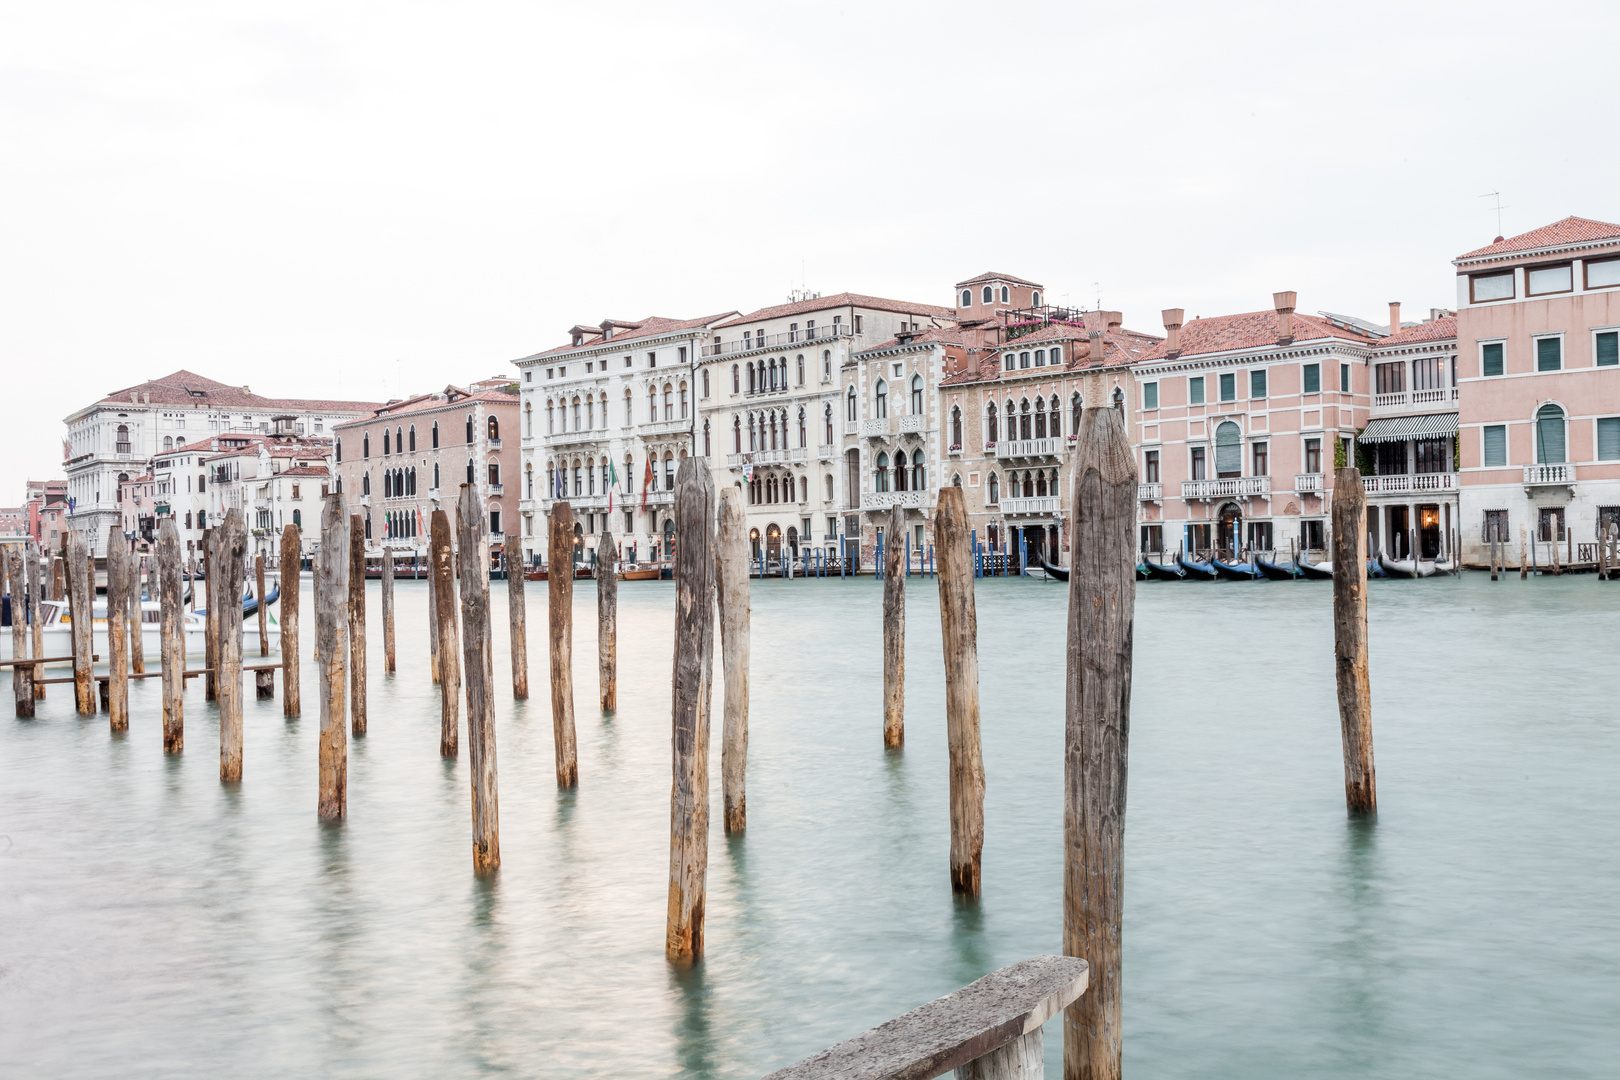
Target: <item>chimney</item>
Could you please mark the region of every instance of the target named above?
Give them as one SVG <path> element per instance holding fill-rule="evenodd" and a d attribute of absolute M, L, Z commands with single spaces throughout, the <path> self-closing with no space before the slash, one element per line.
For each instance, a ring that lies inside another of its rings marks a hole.
<path fill-rule="evenodd" d="M 1104 312 L 1104 319 L 1107 330 L 1111 332 L 1119 329 L 1122 323 L 1122 313 L 1118 311 Z"/>
<path fill-rule="evenodd" d="M 1103 333 L 1099 330 L 1091 330 L 1088 335 L 1090 353 L 1089 354 L 1088 366 L 1102 366 L 1104 354 Z"/>
<path fill-rule="evenodd" d="M 1389 330 L 1390 336 L 1398 333 L 1401 328 L 1400 309 L 1400 302 L 1389 302 Z"/>
<path fill-rule="evenodd" d="M 1293 318 L 1297 296 L 1297 292 L 1293 291 L 1274 292 L 1274 305 L 1279 317 L 1278 322 L 1278 344 L 1287 344 L 1293 341 Z"/>
<path fill-rule="evenodd" d="M 1162 312 L 1163 324 L 1167 332 L 1166 349 L 1169 356 L 1178 356 L 1181 352 L 1180 333 L 1184 320 L 1184 309 L 1164 309 Z"/>

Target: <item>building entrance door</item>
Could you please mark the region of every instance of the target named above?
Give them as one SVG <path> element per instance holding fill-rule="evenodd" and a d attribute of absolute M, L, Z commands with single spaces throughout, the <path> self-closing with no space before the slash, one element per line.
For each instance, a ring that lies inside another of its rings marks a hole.
<path fill-rule="evenodd" d="M 1221 509 L 1219 519 L 1219 529 L 1214 545 L 1217 550 L 1231 552 L 1233 557 L 1236 558 L 1236 549 L 1241 541 L 1242 512 L 1235 503 L 1227 503 Z"/>
<path fill-rule="evenodd" d="M 1439 557 L 1441 549 L 1441 521 L 1440 508 L 1436 503 L 1417 506 L 1419 557 L 1423 559 L 1435 559 Z"/>

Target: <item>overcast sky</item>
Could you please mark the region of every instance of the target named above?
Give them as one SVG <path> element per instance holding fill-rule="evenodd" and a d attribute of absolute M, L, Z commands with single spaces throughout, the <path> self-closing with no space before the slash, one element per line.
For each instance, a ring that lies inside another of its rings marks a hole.
<path fill-rule="evenodd" d="M 989 268 L 1044 282 L 1052 300 L 1124 310 L 1126 326 L 1160 333 L 1160 309 L 1180 305 L 1190 316 L 1268 308 L 1273 290 L 1297 289 L 1300 311 L 1333 310 L 1384 322 L 1388 300 L 1403 300 L 1407 318 L 1455 302 L 1449 259 L 1498 233 L 1491 191 L 1501 191 L 1508 236 L 1571 214 L 1620 221 L 1620 142 L 1612 138 L 1616 5 L 1416 5 L 756 4 L 82 3 L 1 1 L 0 33 L 0 506 L 20 501 L 24 479 L 61 476 L 62 417 L 109 391 L 183 367 L 269 395 L 381 399 L 510 371 L 510 359 L 559 343 L 573 322 L 753 309 L 803 286 L 949 304 L 953 282 Z"/>

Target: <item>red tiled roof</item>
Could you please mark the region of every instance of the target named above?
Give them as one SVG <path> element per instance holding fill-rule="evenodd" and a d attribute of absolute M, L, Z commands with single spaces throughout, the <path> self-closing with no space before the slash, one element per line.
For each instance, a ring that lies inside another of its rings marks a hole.
<path fill-rule="evenodd" d="M 956 288 L 993 280 L 1028 286 L 1039 289 L 1045 287 L 1037 283 L 1016 276 L 992 271 L 988 271 L 957 283 Z"/>
<path fill-rule="evenodd" d="M 502 391 L 490 390 L 469 393 L 457 387 L 447 387 L 437 394 L 425 394 L 389 403 L 379 407 L 367 415 L 334 426 L 334 431 L 338 428 L 348 429 L 376 422 L 443 409 L 459 409 L 471 403 L 485 403 L 517 407 L 519 396 Z M 452 401 L 445 395 L 454 390 L 458 396 Z"/>
<path fill-rule="evenodd" d="M 324 466 L 297 466 L 292 468 L 285 469 L 276 475 L 281 476 L 329 476 L 329 470 Z"/>
<path fill-rule="evenodd" d="M 957 327 L 928 327 L 912 335 L 909 344 L 916 345 L 938 343 L 949 345 L 962 345 L 962 334 Z M 884 342 L 859 350 L 861 354 L 878 350 L 905 347 L 899 338 L 892 338 Z"/>
<path fill-rule="evenodd" d="M 603 339 L 598 329 L 595 337 L 588 337 L 578 346 L 569 344 L 542 351 L 519 359 L 516 363 L 520 363 L 582 351 L 606 345 L 615 347 L 620 343 L 704 327 L 738 314 L 733 310 L 693 319 L 672 319 L 664 317 L 651 316 L 641 320 L 614 321 L 615 326 L 633 325 L 636 329 L 618 332 L 611 339 Z"/>
<path fill-rule="evenodd" d="M 1279 315 L 1275 310 L 1260 311 L 1192 320 L 1184 323 L 1180 338 L 1180 357 L 1276 347 L 1278 335 Z M 1336 326 L 1324 319 L 1296 313 L 1293 318 L 1293 340 L 1336 339 L 1363 344 L 1373 344 L 1378 340 L 1368 335 Z M 1162 341 L 1141 359 L 1148 362 L 1168 359 L 1166 343 Z"/>
<path fill-rule="evenodd" d="M 1163 338 L 1119 327 L 1103 333 L 1101 359 L 1092 357 L 1087 330 L 1070 324 L 1055 324 L 998 346 L 989 346 L 968 355 L 966 369 L 942 380 L 940 385 L 961 385 L 1043 373 L 1049 375 L 1057 373 L 1059 368 L 1021 369 L 1004 373 L 1000 357 L 1002 353 L 1035 341 L 1085 341 L 1087 348 L 1071 348 L 1060 373 L 1066 374 L 1093 368 L 1122 366 L 1137 363 L 1159 346 Z"/>
<path fill-rule="evenodd" d="M 1453 315 L 1439 318 L 1416 326 L 1403 328 L 1396 333 L 1377 341 L 1377 347 L 1394 346 L 1457 338 L 1457 318 Z"/>
<path fill-rule="evenodd" d="M 847 292 L 764 308 L 717 324 L 717 328 L 845 307 L 853 307 L 954 320 L 955 309 L 941 306 L 888 299 Z"/>
<path fill-rule="evenodd" d="M 102 399 L 98 404 L 112 405 L 131 404 L 129 396 L 135 394 L 139 404 L 145 404 L 149 394 L 151 404 L 221 408 L 262 412 L 366 412 L 376 407 L 376 402 L 311 399 L 281 399 L 264 397 L 239 386 L 229 386 L 182 369 L 163 377 L 115 391 Z"/>
<path fill-rule="evenodd" d="M 1573 216 L 1513 237 L 1499 240 L 1489 245 L 1460 255 L 1456 259 L 1464 260 L 1493 255 L 1513 253 L 1588 241 L 1610 239 L 1620 240 L 1620 225 Z"/>

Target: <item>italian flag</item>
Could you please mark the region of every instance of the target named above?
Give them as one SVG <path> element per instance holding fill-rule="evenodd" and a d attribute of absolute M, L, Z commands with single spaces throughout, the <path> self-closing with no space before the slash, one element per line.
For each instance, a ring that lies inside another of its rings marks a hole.
<path fill-rule="evenodd" d="M 616 486 L 619 481 L 619 477 L 617 472 L 615 463 L 610 459 L 609 463 L 608 488 L 609 497 L 607 507 L 607 513 L 612 514 L 614 507 L 614 496 L 616 492 Z"/>

